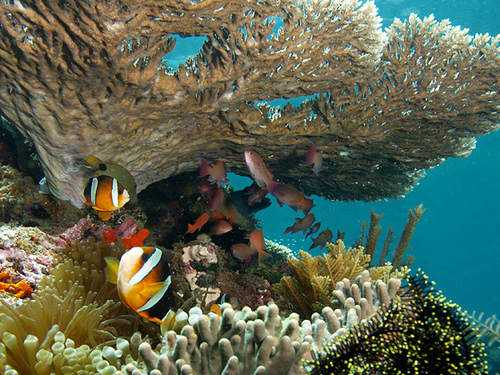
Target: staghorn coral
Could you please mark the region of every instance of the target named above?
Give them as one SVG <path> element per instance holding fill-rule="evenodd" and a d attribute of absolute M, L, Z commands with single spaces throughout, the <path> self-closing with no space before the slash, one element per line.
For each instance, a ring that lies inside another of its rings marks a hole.
<path fill-rule="evenodd" d="M 352 248 L 346 249 L 343 242 L 339 238 L 336 245 L 332 243 L 327 244 L 328 253 L 322 256 L 313 257 L 309 254 L 301 250 L 298 258 L 289 258 L 288 263 L 294 276 L 284 276 L 279 284 L 275 286 L 275 290 L 286 302 L 290 306 L 304 318 L 310 317 L 314 312 L 321 311 L 323 307 L 328 306 L 335 308 L 338 303 L 335 299 L 335 292 L 339 282 L 343 281 L 347 283 L 354 280 L 369 268 L 370 256 L 364 253 L 363 247 Z M 391 277 L 401 278 L 409 271 L 405 268 L 400 271 L 396 270 L 389 264 L 384 267 L 376 267 L 370 268 L 369 273 L 374 282 L 381 280 L 388 282 Z"/>
<path fill-rule="evenodd" d="M 408 285 L 399 299 L 392 299 L 391 303 L 383 307 L 370 319 L 352 328 L 349 334 L 333 341 L 321 351 L 315 353 L 315 359 L 306 365 L 311 375 L 366 373 L 381 374 L 482 374 L 487 373 L 486 361 L 484 361 L 484 346 L 473 342 L 477 331 L 470 325 L 458 306 L 445 300 L 441 293 L 436 291 L 423 273 L 407 278 Z"/>
<path fill-rule="evenodd" d="M 0 5 L 0 110 L 35 146 L 52 194 L 83 206 L 83 191 L 91 171 L 84 163 L 89 154 L 118 163 L 129 169 L 137 180 L 139 191 L 154 182 L 198 167 L 200 149 L 209 160 L 224 161 L 229 171 L 247 175 L 242 155 L 248 147 L 256 150 L 276 168 L 276 177 L 302 190 L 338 200 L 371 200 L 404 195 L 427 170 L 449 157 L 466 157 L 475 146 L 475 137 L 498 129 L 500 100 L 497 94 L 500 68 L 499 36 L 467 35 L 467 31 L 431 17 L 421 19 L 412 14 L 407 21 L 396 20 L 384 33 L 374 3 L 354 0 L 312 1 L 187 1 L 53 1 L 13 0 Z M 172 73 L 165 66 L 176 43 L 171 34 L 208 38 L 198 55 L 189 59 Z M 310 139 L 323 151 L 324 178 L 307 179 L 308 170 L 299 166 L 307 152 Z M 317 95 L 297 108 L 272 106 L 258 101 L 297 97 Z M 276 16 L 284 23 L 279 32 L 273 33 Z"/>

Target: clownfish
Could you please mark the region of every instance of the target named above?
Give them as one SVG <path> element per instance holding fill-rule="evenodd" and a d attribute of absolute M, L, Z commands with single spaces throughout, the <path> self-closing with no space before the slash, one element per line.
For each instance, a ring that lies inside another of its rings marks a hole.
<path fill-rule="evenodd" d="M 104 221 L 109 220 L 113 211 L 115 211 L 123 207 L 130 199 L 128 191 L 124 188 L 122 184 L 115 179 L 108 176 L 100 176 L 91 179 L 84 191 L 85 203 L 89 205 L 97 211 L 100 218 Z"/>
<path fill-rule="evenodd" d="M 168 313 L 172 309 L 177 309 L 172 288 L 170 271 L 166 257 L 159 248 L 151 247 L 134 247 L 122 255 L 120 261 L 113 257 L 106 257 L 106 278 L 112 283 L 117 284 L 118 295 L 124 304 L 141 316 L 157 323 L 164 324 L 162 320 Z"/>
<path fill-rule="evenodd" d="M 120 165 L 115 163 L 101 161 L 98 157 L 90 156 L 85 160 L 96 169 L 95 174 L 98 176 L 107 176 L 115 179 L 127 190 L 130 195 L 131 202 L 137 202 L 137 187 L 136 182 L 134 178 L 129 171 Z"/>

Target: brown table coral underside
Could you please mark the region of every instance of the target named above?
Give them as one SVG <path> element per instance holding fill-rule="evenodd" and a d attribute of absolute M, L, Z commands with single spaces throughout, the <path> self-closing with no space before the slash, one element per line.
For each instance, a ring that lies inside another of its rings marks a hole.
<path fill-rule="evenodd" d="M 52 193 L 81 206 L 90 171 L 84 162 L 89 154 L 124 165 L 137 179 L 139 190 L 154 182 L 182 172 L 199 168 L 199 154 L 211 161 L 224 161 L 229 171 L 248 175 L 242 153 L 247 149 L 257 150 L 276 171 L 276 177 L 305 191 L 340 200 L 372 200 L 403 195 L 416 183 L 422 172 L 451 156 L 467 156 L 475 145 L 475 137 L 498 128 L 500 54 L 498 44 L 500 37 L 468 36 L 465 30 L 428 18 L 422 20 L 413 15 L 405 23 L 398 20 L 384 33 L 374 4 L 352 0 L 314 1 L 198 1 L 54 1 L 16 0 L 0 7 L 0 109 L 36 146 Z M 160 67 L 162 58 L 175 47 L 171 34 L 208 37 L 199 55 L 187 61 L 172 75 Z M 300 166 L 307 152 L 310 139 L 323 152 L 325 171 L 310 179 L 311 169 Z M 304 102 L 299 109 L 288 106 L 283 109 L 255 105 L 258 101 L 318 94 L 314 100 Z M 274 15 L 285 23 L 280 32 L 273 35 Z"/>

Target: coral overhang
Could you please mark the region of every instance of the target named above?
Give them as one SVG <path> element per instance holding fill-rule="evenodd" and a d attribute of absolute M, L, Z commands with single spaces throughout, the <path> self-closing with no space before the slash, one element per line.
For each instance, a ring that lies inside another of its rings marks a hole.
<path fill-rule="evenodd" d="M 425 170 L 439 164 L 446 158 L 467 156 L 475 146 L 475 137 L 498 129 L 500 100 L 498 93 L 500 65 L 499 36 L 467 35 L 467 30 L 428 17 L 423 20 L 412 14 L 407 21 L 396 20 L 384 33 L 374 3 L 351 0 L 315 1 L 151 1 L 63 1 L 14 0 L 0 5 L 0 112 L 34 143 L 52 193 L 80 207 L 90 172 L 84 161 L 90 154 L 123 165 L 136 177 L 139 191 L 155 181 L 198 168 L 200 152 L 210 161 L 224 161 L 228 170 L 243 175 L 248 174 L 242 157 L 245 149 L 255 149 L 276 171 L 276 177 L 308 192 L 339 200 L 370 200 L 401 196 L 414 186 Z M 172 35 L 206 36 L 207 40 L 198 55 L 189 59 L 174 73 L 165 72 L 162 60 L 176 45 Z M 325 169 L 318 178 L 307 178 L 311 170 L 301 166 L 311 139 L 322 152 Z M 297 108 L 288 105 L 281 109 L 257 102 L 314 95 Z M 284 23 L 278 33 L 272 32 L 278 17 Z"/>

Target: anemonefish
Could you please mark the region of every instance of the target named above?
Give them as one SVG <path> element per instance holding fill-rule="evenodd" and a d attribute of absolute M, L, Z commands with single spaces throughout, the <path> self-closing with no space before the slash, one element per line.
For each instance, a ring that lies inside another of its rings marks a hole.
<path fill-rule="evenodd" d="M 108 176 L 117 180 L 128 192 L 132 201 L 133 202 L 137 202 L 137 186 L 134 178 L 129 171 L 120 165 L 115 163 L 108 162 L 104 162 L 98 158 L 93 156 L 89 156 L 86 160 L 92 166 L 96 169 L 95 174 L 98 176 Z"/>
<path fill-rule="evenodd" d="M 130 199 L 129 193 L 120 182 L 113 178 L 108 176 L 100 176 L 91 179 L 84 191 L 84 195 L 86 203 L 99 212 L 98 213 L 99 216 L 104 222 L 110 219 L 112 212 L 117 210 L 124 206 Z"/>
<path fill-rule="evenodd" d="M 106 276 L 109 281 L 117 285 L 118 294 L 123 303 L 141 316 L 158 323 L 165 324 L 162 320 L 168 313 L 170 309 L 177 309 L 172 289 L 170 271 L 166 257 L 159 248 L 151 247 L 134 247 L 121 256 L 120 262 L 116 258 L 110 257 L 105 258 L 107 265 L 106 272 Z"/>

